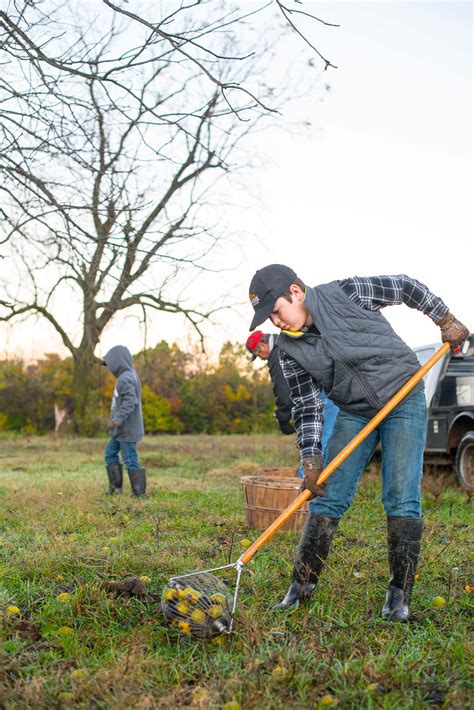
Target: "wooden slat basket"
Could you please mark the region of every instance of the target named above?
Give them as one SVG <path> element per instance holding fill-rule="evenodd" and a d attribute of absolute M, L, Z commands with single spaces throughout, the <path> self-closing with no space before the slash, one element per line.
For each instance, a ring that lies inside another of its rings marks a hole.
<path fill-rule="evenodd" d="M 298 496 L 301 480 L 295 477 L 295 469 L 291 469 L 293 475 L 284 477 L 264 476 L 246 476 L 241 478 L 244 494 L 246 517 L 246 522 L 249 527 L 261 530 L 266 529 L 291 502 Z M 305 503 L 280 529 L 285 530 L 301 530 L 304 524 L 308 510 L 308 503 Z"/>

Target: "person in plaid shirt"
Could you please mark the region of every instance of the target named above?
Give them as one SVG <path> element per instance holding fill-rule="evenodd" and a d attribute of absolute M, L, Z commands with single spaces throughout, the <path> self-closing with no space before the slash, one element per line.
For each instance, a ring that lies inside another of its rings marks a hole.
<path fill-rule="evenodd" d="M 288 384 L 281 367 L 279 350 L 275 343 L 278 336 L 258 330 L 250 334 L 246 342 L 246 348 L 252 355 L 252 360 L 259 358 L 267 363 L 271 379 L 276 406 L 275 417 L 283 434 L 288 435 L 293 434 L 295 430 L 292 421 L 292 406 Z M 321 392 L 324 406 L 324 425 L 321 438 L 323 452 L 330 436 L 335 419 L 339 409 Z M 300 465 L 297 476 L 303 477 L 302 467 Z"/>
<path fill-rule="evenodd" d="M 351 504 L 361 475 L 379 443 L 382 448 L 382 500 L 387 517 L 388 552 L 390 575 L 382 617 L 391 621 L 407 621 L 422 535 L 421 484 L 427 417 L 423 382 L 419 383 L 339 467 L 322 487 L 316 484 L 323 465 L 334 458 L 420 367 L 415 354 L 395 332 L 380 311 L 383 307 L 402 303 L 423 312 L 440 327 L 442 340 L 457 348 L 468 336 L 469 330 L 451 314 L 447 306 L 422 283 L 406 275 L 354 277 L 309 288 L 288 266 L 273 264 L 258 270 L 250 283 L 249 296 L 255 314 L 249 330 L 255 329 L 268 318 L 281 330 L 278 340 L 281 367 L 290 389 L 293 416 L 304 473 L 303 487 L 312 491 L 310 510 L 297 552 L 291 586 L 278 608 L 294 608 L 312 596 L 340 520 Z M 340 408 L 323 460 L 321 445 L 323 418 L 322 391 Z"/>

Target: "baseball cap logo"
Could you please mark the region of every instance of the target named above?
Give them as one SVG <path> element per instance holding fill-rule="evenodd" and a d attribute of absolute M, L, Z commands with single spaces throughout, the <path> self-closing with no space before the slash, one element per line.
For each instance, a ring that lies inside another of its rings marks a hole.
<path fill-rule="evenodd" d="M 292 269 L 286 266 L 279 264 L 271 264 L 256 271 L 249 285 L 249 298 L 255 312 L 251 325 L 250 330 L 254 330 L 256 326 L 260 325 L 271 315 L 275 302 L 298 277 Z"/>

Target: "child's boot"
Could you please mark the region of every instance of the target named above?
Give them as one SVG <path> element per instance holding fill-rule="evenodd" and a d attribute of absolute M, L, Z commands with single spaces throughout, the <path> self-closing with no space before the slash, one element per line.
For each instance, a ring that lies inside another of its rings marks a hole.
<path fill-rule="evenodd" d="M 387 516 L 388 553 L 390 572 L 390 577 L 385 604 L 382 611 L 382 617 L 393 622 L 406 622 L 409 617 L 409 608 L 421 544 L 423 525 L 423 518 L 417 518 L 393 517 Z"/>
<path fill-rule="evenodd" d="M 144 497 L 146 489 L 146 470 L 141 468 L 136 469 L 128 469 L 128 473 L 132 490 L 132 497 Z"/>
<path fill-rule="evenodd" d="M 310 512 L 308 515 L 296 555 L 292 583 L 282 602 L 274 607 L 277 609 L 298 608 L 300 604 L 308 599 L 314 591 L 339 523 L 339 519 L 327 516 L 320 516 Z"/>
<path fill-rule="evenodd" d="M 109 483 L 109 487 L 105 494 L 111 495 L 115 493 L 119 494 L 122 493 L 123 481 L 123 470 L 121 464 L 110 464 L 106 466 Z"/>

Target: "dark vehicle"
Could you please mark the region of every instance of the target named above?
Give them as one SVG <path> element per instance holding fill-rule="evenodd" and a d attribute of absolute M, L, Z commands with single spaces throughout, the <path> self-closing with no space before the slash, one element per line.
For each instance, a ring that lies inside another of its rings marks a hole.
<path fill-rule="evenodd" d="M 435 365 L 425 376 L 426 399 L 428 410 L 428 428 L 425 455 L 425 464 L 450 465 L 454 466 L 458 482 L 463 489 L 470 490 L 474 489 L 474 335 L 471 334 L 458 353 L 450 352 Z M 439 348 L 440 343 L 414 349 L 422 365 Z"/>

